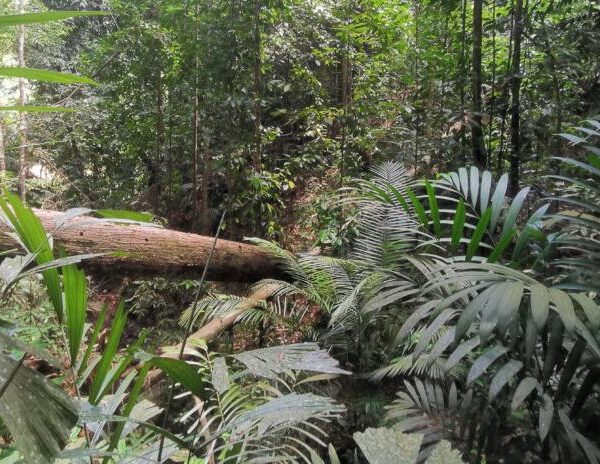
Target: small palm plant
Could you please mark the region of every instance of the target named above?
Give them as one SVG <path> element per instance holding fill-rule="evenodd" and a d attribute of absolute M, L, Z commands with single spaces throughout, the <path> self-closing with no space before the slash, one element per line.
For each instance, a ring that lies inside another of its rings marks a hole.
<path fill-rule="evenodd" d="M 597 239 L 599 228 L 596 190 L 592 182 L 600 174 L 597 149 L 588 142 L 599 134 L 597 121 L 590 121 L 586 139 L 570 137 L 589 151 L 586 162 L 563 158 L 572 175 L 550 176 L 567 194 L 551 199 L 569 207 L 549 216 L 547 204 L 533 211 L 520 230 L 513 229 L 525 196 L 522 190 L 504 212 L 482 211 L 489 189 L 483 189 L 485 173 L 473 181 L 474 169 L 443 177 L 442 184 L 451 185 L 466 201 L 469 192 L 479 191 L 479 217 L 470 238 L 465 241 L 466 254 L 429 257 L 421 291 L 411 300 L 417 305 L 398 333 L 397 340 L 400 345 L 409 346 L 408 355 L 414 364 L 436 366 L 436 384 L 408 388 L 408 393 L 394 405 L 392 419 L 398 420 L 402 431 L 415 431 L 440 437 L 440 421 L 433 419 L 431 404 L 446 405 L 444 398 L 466 399 L 479 412 L 468 422 L 450 421 L 444 429 L 459 435 L 470 429 L 470 443 L 477 443 L 478 453 L 492 455 L 500 447 L 499 438 L 513 435 L 516 429 L 534 432 L 538 440 L 537 452 L 552 462 L 599 462 L 600 450 L 582 431 L 589 428 L 583 410 L 596 402 L 594 388 L 597 379 L 599 318 L 600 308 L 596 302 L 598 286 Z M 421 214 L 421 223 L 429 228 L 436 237 L 431 244 L 438 244 L 443 235 L 436 231 L 435 195 L 427 194 L 421 201 L 430 208 Z M 462 217 L 468 217 L 459 198 L 451 223 L 453 232 L 461 229 Z M 490 246 L 472 245 L 482 237 L 493 239 L 495 232 L 501 234 Z M 408 371 L 392 365 L 379 371 L 379 376 Z M 454 376 L 457 365 L 465 368 L 464 375 Z M 451 379 L 458 380 L 449 393 L 447 384 Z M 449 241 L 455 245 L 461 242 L 454 237 Z M 419 378 L 425 373 L 412 370 Z"/>

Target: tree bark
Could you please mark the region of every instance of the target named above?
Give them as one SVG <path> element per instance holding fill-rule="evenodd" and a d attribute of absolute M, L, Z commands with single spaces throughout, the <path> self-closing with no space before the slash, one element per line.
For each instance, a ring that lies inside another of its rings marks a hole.
<path fill-rule="evenodd" d="M 194 15 L 194 33 L 195 37 L 194 50 L 194 90 L 193 107 L 192 130 L 192 219 L 192 223 L 193 229 L 195 232 L 198 221 L 198 158 L 199 136 L 199 95 L 198 91 L 199 83 L 199 62 L 198 58 L 199 26 L 198 22 L 199 10 L 199 4 L 196 0 Z"/>
<path fill-rule="evenodd" d="M 19 114 L 18 138 L 19 142 L 19 164 L 18 187 L 19 196 L 24 201 L 26 197 L 26 185 L 28 156 L 27 155 L 28 150 L 27 145 L 27 122 L 26 113 L 22 111 Z M 25 67 L 25 25 L 20 25 L 18 30 L 17 47 L 18 63 L 19 67 Z M 26 82 L 24 78 L 19 78 L 19 104 L 23 106 L 27 104 L 27 99 Z M 26 0 L 19 0 L 18 7 L 20 13 L 24 13 Z"/>
<path fill-rule="evenodd" d="M 34 210 L 45 229 L 53 238 L 56 246 L 62 246 L 71 255 L 90 253 L 106 253 L 106 255 L 86 260 L 81 264 L 93 274 L 145 276 L 198 276 L 204 268 L 214 241 L 213 237 L 197 235 L 149 226 L 119 224 L 105 220 L 88 217 L 67 218 L 61 212 L 42 210 Z M 264 278 L 280 278 L 284 277 L 276 259 L 260 248 L 252 245 L 219 239 L 208 268 L 207 279 L 216 281 L 255 282 Z M 0 248 L 4 250 L 18 248 L 18 244 L 7 234 L 10 230 L 4 223 L 0 223 Z"/>
<path fill-rule="evenodd" d="M 483 134 L 482 117 L 482 53 L 481 49 L 482 45 L 482 20 L 483 0 L 473 0 L 473 36 L 472 59 L 472 113 L 471 117 L 472 121 L 471 125 L 472 137 L 472 150 L 473 162 L 478 166 L 482 168 L 486 168 L 486 152 Z"/>
<path fill-rule="evenodd" d="M 4 121 L 2 117 L 0 117 L 0 173 L 2 173 L 6 171 L 6 160 L 5 154 L 4 131 Z"/>
<path fill-rule="evenodd" d="M 522 76 L 520 75 L 521 71 L 521 38 L 523 31 L 523 0 L 516 0 L 514 15 L 513 50 L 511 80 L 511 145 L 509 183 L 509 188 L 512 195 L 516 194 L 519 188 L 519 181 L 521 150 L 520 123 L 520 89 Z"/>
<path fill-rule="evenodd" d="M 261 123 L 261 51 L 262 45 L 260 31 L 260 12 L 261 4 L 260 0 L 254 0 L 254 25 L 255 58 L 253 66 L 254 96 L 253 106 L 254 132 L 254 145 L 252 155 L 253 166 L 256 172 L 262 172 L 262 146 Z"/>
<path fill-rule="evenodd" d="M 463 165 L 466 164 L 465 143 L 465 122 L 466 118 L 465 97 L 465 76 L 467 72 L 466 65 L 466 14 L 467 0 L 461 0 L 461 50 L 459 66 L 459 75 L 457 79 L 459 83 L 459 90 L 461 110 L 460 108 L 460 160 Z"/>
<path fill-rule="evenodd" d="M 274 286 L 264 286 L 247 297 L 235 309 L 228 313 L 209 322 L 190 335 L 188 339 L 188 343 L 194 340 L 202 340 L 207 343 L 219 336 L 222 332 L 232 327 L 242 313 L 259 305 L 261 301 L 266 300 L 272 296 L 277 287 L 275 284 Z M 145 389 L 152 388 L 165 377 L 163 371 L 154 368 L 148 375 L 145 381 Z M 181 350 L 181 344 L 177 344 L 179 345 L 163 347 L 160 350 L 162 357 L 177 359 Z M 183 358 L 185 359 L 190 356 L 184 351 Z"/>
<path fill-rule="evenodd" d="M 506 121 L 508 116 L 509 104 L 510 79 L 506 79 L 502 87 L 502 94 L 500 100 L 501 104 L 500 117 L 500 121 L 499 148 L 496 163 L 496 170 L 499 175 L 503 174 L 504 170 L 503 166 L 504 162 L 505 140 Z M 514 0 L 511 0 L 510 11 L 511 11 L 510 20 L 510 26 L 509 43 L 505 71 L 507 76 L 509 76 L 512 68 L 513 48 L 514 16 Z"/>

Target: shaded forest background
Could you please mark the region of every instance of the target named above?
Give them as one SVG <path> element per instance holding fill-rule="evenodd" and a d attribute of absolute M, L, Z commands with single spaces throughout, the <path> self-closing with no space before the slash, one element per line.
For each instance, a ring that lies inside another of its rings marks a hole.
<path fill-rule="evenodd" d="M 544 190 L 539 174 L 553 156 L 564 155 L 565 141 L 557 135 L 600 110 L 598 5 L 592 1 L 431 1 L 403 2 L 367 1 L 234 1 L 186 2 L 182 1 L 30 2 L 27 9 L 110 9 L 111 16 L 79 19 L 67 24 L 31 26 L 25 36 L 25 61 L 28 66 L 83 73 L 101 85 L 72 87 L 39 84 L 29 89 L 28 101 L 76 109 L 73 115 L 37 115 L 28 117 L 26 165 L 40 164 L 53 173 L 53 182 L 30 181 L 31 200 L 59 209 L 75 205 L 148 211 L 165 218 L 171 227 L 206 233 L 214 229 L 221 211 L 227 210 L 226 236 L 259 235 L 285 241 L 285 223 L 304 222 L 304 245 L 312 239 L 323 245 L 339 244 L 335 214 L 320 207 L 317 195 L 344 184 L 344 180 L 384 160 L 397 159 L 419 173 L 443 172 L 471 162 L 499 173 L 510 170 L 512 192 L 524 181 Z M 19 132 L 16 118 L 2 115 L 7 169 L 16 176 L 24 167 L 19 165 Z M 4 34 L 2 53 L 16 57 L 14 37 Z M 303 203 L 310 203 L 299 216 L 293 213 Z"/>

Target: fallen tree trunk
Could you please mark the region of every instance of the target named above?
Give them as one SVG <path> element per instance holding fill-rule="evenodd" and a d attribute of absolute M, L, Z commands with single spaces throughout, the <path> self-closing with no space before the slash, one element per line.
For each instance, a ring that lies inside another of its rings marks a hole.
<path fill-rule="evenodd" d="M 214 241 L 214 237 L 204 236 L 155 227 L 133 224 L 119 224 L 105 220 L 84 216 L 70 217 L 58 211 L 34 210 L 47 232 L 51 234 L 56 244 L 63 247 L 71 255 L 89 253 L 106 253 L 106 255 L 88 260 L 81 264 L 93 273 L 98 272 L 105 275 L 132 275 L 137 277 L 166 276 L 199 276 L 204 268 Z M 208 267 L 207 279 L 216 281 L 255 282 L 263 278 L 277 278 L 282 276 L 275 259 L 259 247 L 243 243 L 219 239 Z M 19 246 L 7 232 L 11 230 L 0 220 L 0 249 L 6 250 Z"/>
<path fill-rule="evenodd" d="M 254 292 L 243 300 L 230 312 L 209 322 L 190 335 L 187 342 L 192 346 L 194 340 L 202 340 L 207 343 L 219 336 L 222 332 L 232 327 L 241 315 L 246 311 L 259 305 L 261 301 L 266 300 L 272 297 L 278 286 L 274 286 L 267 285 Z M 144 389 L 150 389 L 157 385 L 165 376 L 164 371 L 157 369 L 152 369 L 147 376 L 144 385 Z M 173 346 L 163 347 L 160 354 L 163 357 L 178 359 L 181 352 L 181 344 Z M 183 355 L 183 359 L 189 358 L 189 354 L 184 351 Z"/>

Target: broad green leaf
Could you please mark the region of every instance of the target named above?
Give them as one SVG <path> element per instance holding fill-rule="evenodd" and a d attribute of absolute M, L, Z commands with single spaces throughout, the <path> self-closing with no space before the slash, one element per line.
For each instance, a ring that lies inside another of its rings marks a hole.
<path fill-rule="evenodd" d="M 464 200 L 461 198 L 458 203 L 452 226 L 452 232 L 451 247 L 453 251 L 457 250 L 460 243 L 461 238 L 463 237 L 463 233 L 465 224 L 466 214 Z"/>
<path fill-rule="evenodd" d="M 456 332 L 455 336 L 456 341 L 460 340 L 467 332 L 476 318 L 483 310 L 490 298 L 497 290 L 495 286 L 490 286 L 478 295 L 472 300 L 469 303 L 463 311 L 456 325 Z"/>
<path fill-rule="evenodd" d="M 326 351 L 319 348 L 317 343 L 301 343 L 268 347 L 245 351 L 232 355 L 236 360 L 244 364 L 252 375 L 276 380 L 280 374 L 292 370 L 305 371 L 341 375 L 346 375 L 351 372 L 343 370 L 339 367 L 339 362 Z"/>
<path fill-rule="evenodd" d="M 460 181 L 460 186 L 463 194 L 466 199 L 468 199 L 470 195 L 469 194 L 469 188 L 468 173 L 466 169 L 467 168 L 462 167 L 458 169 L 458 173 Z"/>
<path fill-rule="evenodd" d="M 110 332 L 107 343 L 94 373 L 94 377 L 90 388 L 89 397 L 90 404 L 96 405 L 102 398 L 102 393 L 106 386 L 106 382 L 109 378 L 111 365 L 114 360 L 121 338 L 125 325 L 127 319 L 127 315 L 122 301 L 118 307 L 114 318 L 111 322 Z"/>
<path fill-rule="evenodd" d="M 329 456 L 330 464 L 341 464 L 341 462 L 333 445 L 330 443 L 328 446 L 328 452 Z"/>
<path fill-rule="evenodd" d="M 554 406 L 552 400 L 549 395 L 543 393 L 542 398 L 542 404 L 539 411 L 539 425 L 538 423 L 540 439 L 544 441 L 548 434 L 551 426 L 554 413 Z"/>
<path fill-rule="evenodd" d="M 481 217 L 471 238 L 468 245 L 466 255 L 466 260 L 471 260 L 475 253 L 479 247 L 482 239 L 486 231 L 492 215 L 492 209 L 488 208 Z"/>
<path fill-rule="evenodd" d="M 480 204 L 479 208 L 480 214 L 483 214 L 488 207 L 490 195 L 492 184 L 492 174 L 487 170 L 482 173 L 480 192 Z"/>
<path fill-rule="evenodd" d="M 409 211 L 409 207 L 407 202 L 402 193 L 392 185 L 390 184 L 388 187 L 394 196 L 395 198 L 405 211 L 407 212 Z"/>
<path fill-rule="evenodd" d="M 455 338 L 455 327 L 450 327 L 435 343 L 428 356 L 429 362 L 434 363 L 442 354 L 453 342 Z"/>
<path fill-rule="evenodd" d="M 78 365 L 77 371 L 78 377 L 81 377 L 83 372 L 88 366 L 88 361 L 92 353 L 100 332 L 103 328 L 108 309 L 108 303 L 104 303 L 101 310 L 97 316 L 97 318 L 90 335 L 87 341 L 87 348 L 85 353 Z"/>
<path fill-rule="evenodd" d="M 174 381 L 180 383 L 188 390 L 198 397 L 202 398 L 204 393 L 203 385 L 204 385 L 202 376 L 195 367 L 182 360 L 169 358 L 153 357 L 149 362 L 151 365 L 160 369 Z"/>
<path fill-rule="evenodd" d="M 490 334 L 492 334 L 497 329 L 501 334 L 504 327 L 500 327 L 500 322 L 504 305 L 507 301 L 507 296 L 511 291 L 516 282 L 512 281 L 504 281 L 491 286 L 495 290 L 490 295 L 488 300 L 481 314 L 481 319 L 479 327 L 479 334 L 482 342 L 486 341 Z"/>
<path fill-rule="evenodd" d="M 476 208 L 477 203 L 479 196 L 479 169 L 475 166 L 471 166 L 470 171 L 470 192 L 471 204 L 474 210 Z"/>
<path fill-rule="evenodd" d="M 24 247 L 31 253 L 35 254 L 37 264 L 42 265 L 50 263 L 54 258 L 53 252 L 43 227 L 39 219 L 30 208 L 25 206 L 17 196 L 9 193 L 5 191 L 4 197 L 0 196 L 0 204 L 5 222 L 14 230 Z M 42 275 L 51 301 L 59 321 L 63 321 L 62 291 L 58 269 L 52 268 L 42 271 Z"/>
<path fill-rule="evenodd" d="M 559 135 L 570 142 L 574 145 L 581 144 L 579 143 L 584 143 L 587 141 L 583 138 L 579 137 L 572 134 L 564 133 L 560 133 Z"/>
<path fill-rule="evenodd" d="M 416 214 L 419 220 L 424 227 L 428 229 L 428 221 L 426 213 L 421 203 L 414 193 L 410 189 L 406 191 L 414 208 Z"/>
<path fill-rule="evenodd" d="M 479 337 L 475 337 L 460 344 L 451 354 L 448 358 L 444 366 L 444 370 L 447 372 L 451 370 L 462 358 L 475 349 L 479 345 L 480 341 Z"/>
<path fill-rule="evenodd" d="M 555 159 L 580 168 L 588 172 L 593 175 L 600 176 L 600 168 L 597 168 L 591 165 L 572 158 L 554 157 L 551 159 Z"/>
<path fill-rule="evenodd" d="M 310 464 L 325 464 L 325 461 L 321 458 L 320 457 L 312 447 L 310 450 Z"/>
<path fill-rule="evenodd" d="M 59 20 L 63 20 L 75 17 L 88 16 L 96 16 L 105 15 L 108 13 L 101 11 L 48 11 L 46 12 L 30 13 L 7 15 L 0 15 L 0 27 L 11 26 L 16 26 L 25 24 L 45 23 Z"/>
<path fill-rule="evenodd" d="M 554 318 L 547 344 L 546 356 L 544 360 L 544 364 L 542 370 L 542 381 L 544 385 L 548 382 L 555 367 L 560 358 L 560 354 L 563 346 L 563 340 L 564 326 L 559 318 Z"/>
<path fill-rule="evenodd" d="M 16 111 L 17 112 L 42 113 L 72 113 L 78 111 L 71 108 L 51 106 L 20 105 L 16 105 L 14 106 L 0 106 L 0 112 Z"/>
<path fill-rule="evenodd" d="M 538 284 L 530 287 L 531 310 L 533 319 L 538 332 L 544 328 L 549 314 L 549 295 L 546 287 Z"/>
<path fill-rule="evenodd" d="M 99 85 L 93 80 L 86 77 L 72 74 L 40 69 L 17 67 L 0 67 L 0 76 L 15 78 L 21 78 L 68 85 L 71 84 L 80 84 Z"/>
<path fill-rule="evenodd" d="M 566 392 L 570 382 L 576 371 L 581 365 L 581 359 L 587 344 L 585 340 L 579 337 L 571 349 L 564 365 L 558 386 L 554 395 L 555 399 L 559 399 Z"/>
<path fill-rule="evenodd" d="M 103 210 L 97 210 L 96 213 L 101 216 L 105 218 L 118 219 L 125 219 L 140 222 L 151 222 L 155 217 L 152 213 L 145 213 L 132 211 L 122 210 L 105 209 Z"/>
<path fill-rule="evenodd" d="M 579 303 L 584 312 L 586 317 L 591 325 L 592 329 L 597 330 L 600 326 L 600 306 L 596 304 L 593 300 L 586 295 L 581 293 L 573 293 L 569 295 Z"/>
<path fill-rule="evenodd" d="M 87 299 L 87 281 L 83 271 L 79 270 L 75 265 L 69 265 L 62 268 L 63 278 L 65 319 L 72 366 L 76 366 L 77 356 L 80 350 L 84 329 L 86 317 Z"/>
<path fill-rule="evenodd" d="M 504 222 L 502 232 L 502 234 L 505 234 L 515 226 L 518 216 L 518 215 L 529 192 L 530 188 L 526 187 L 517 193 L 508 209 L 504 218 Z"/>
<path fill-rule="evenodd" d="M 538 381 L 533 377 L 525 377 L 519 384 L 515 390 L 511 404 L 511 409 L 513 412 L 517 410 L 523 402 L 531 393 L 535 389 L 539 386 Z"/>
<path fill-rule="evenodd" d="M 125 417 L 129 417 L 138 399 L 141 392 L 147 375 L 152 364 L 146 363 L 141 369 L 138 375 L 135 383 L 130 393 L 126 404 L 122 411 L 121 415 Z M 111 435 L 109 447 L 109 451 L 114 450 L 117 446 L 123 432 L 126 422 L 119 422 Z"/>
<path fill-rule="evenodd" d="M 549 203 L 542 206 L 531 215 L 523 229 L 520 233 L 514 248 L 513 253 L 512 260 L 516 262 L 522 261 L 522 258 L 525 254 L 525 250 L 528 243 L 533 234 L 533 232 L 537 230 L 539 222 L 541 221 L 549 207 Z"/>
<path fill-rule="evenodd" d="M 516 234 L 516 229 L 511 229 L 510 231 L 502 236 L 500 240 L 494 248 L 487 260 L 488 263 L 494 263 L 498 261 L 502 256 L 502 255 L 512 241 L 513 238 Z"/>
<path fill-rule="evenodd" d="M 413 351 L 413 356 L 418 356 L 426 349 L 428 345 L 437 335 L 442 327 L 457 314 L 457 310 L 449 308 L 441 312 L 427 328 L 422 332 L 419 340 Z"/>
<path fill-rule="evenodd" d="M 559 315 L 568 333 L 572 334 L 578 320 L 574 310 L 573 302 L 569 295 L 563 291 L 555 288 L 550 288 L 549 291 L 550 301 L 554 304 L 554 308 Z"/>
<path fill-rule="evenodd" d="M 508 348 L 498 345 L 489 348 L 478 357 L 472 365 L 467 377 L 467 384 L 469 385 L 479 378 L 480 376 L 484 374 L 488 367 L 492 365 L 496 360 L 505 354 L 508 350 Z"/>
<path fill-rule="evenodd" d="M 503 207 L 508 184 L 508 175 L 504 174 L 500 179 L 497 184 L 492 197 L 491 203 L 491 207 L 493 212 L 492 217 L 490 223 L 490 232 L 493 233 L 497 226 Z"/>
<path fill-rule="evenodd" d="M 433 224 L 434 231 L 436 236 L 439 237 L 441 236 L 441 232 L 440 215 L 439 208 L 435 192 L 430 182 L 426 180 L 425 183 L 425 187 L 427 192 L 429 203 L 431 219 Z"/>
<path fill-rule="evenodd" d="M 516 282 L 511 282 L 503 296 L 498 308 L 498 330 L 501 335 L 504 335 L 510 324 L 517 319 L 518 312 L 524 291 L 524 284 L 520 281 L 514 281 Z"/>
<path fill-rule="evenodd" d="M 499 369 L 492 379 L 490 384 L 489 393 L 488 397 L 490 401 L 494 399 L 506 384 L 508 384 L 523 367 L 523 362 L 516 360 L 510 360 L 504 365 Z"/>

